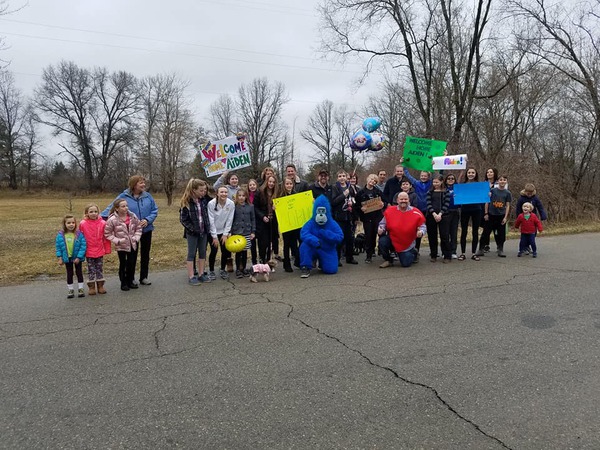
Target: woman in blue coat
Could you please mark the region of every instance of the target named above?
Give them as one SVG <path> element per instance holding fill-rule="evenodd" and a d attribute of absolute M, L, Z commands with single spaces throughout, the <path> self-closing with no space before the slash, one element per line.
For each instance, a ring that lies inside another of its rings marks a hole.
<path fill-rule="evenodd" d="M 158 214 L 158 208 L 151 194 L 146 191 L 146 181 L 144 177 L 140 175 L 135 175 L 129 178 L 128 188 L 123 191 L 115 200 L 123 198 L 127 201 L 128 209 L 138 217 L 141 223 L 142 229 L 142 236 L 138 246 L 135 250 L 134 260 L 137 259 L 137 253 L 139 248 L 140 256 L 140 272 L 139 279 L 141 285 L 150 285 L 151 283 L 148 278 L 152 235 L 154 228 L 153 224 Z M 102 212 L 101 216 L 106 219 L 114 201 Z M 135 265 L 133 269 L 135 273 Z"/>

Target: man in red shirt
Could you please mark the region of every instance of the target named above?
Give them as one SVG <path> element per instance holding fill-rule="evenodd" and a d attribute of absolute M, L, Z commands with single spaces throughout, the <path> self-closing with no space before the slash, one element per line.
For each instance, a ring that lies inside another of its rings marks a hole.
<path fill-rule="evenodd" d="M 417 252 L 415 248 L 415 240 L 424 236 L 426 232 L 425 218 L 419 210 L 409 205 L 409 195 L 405 192 L 399 192 L 397 200 L 399 205 L 395 206 L 389 206 L 384 213 L 384 217 L 379 225 L 378 232 L 380 236 L 379 241 L 379 248 L 385 261 L 378 267 L 382 268 L 386 268 L 393 265 L 393 259 L 390 254 L 392 250 L 396 252 L 401 265 L 408 268 L 415 260 Z"/>

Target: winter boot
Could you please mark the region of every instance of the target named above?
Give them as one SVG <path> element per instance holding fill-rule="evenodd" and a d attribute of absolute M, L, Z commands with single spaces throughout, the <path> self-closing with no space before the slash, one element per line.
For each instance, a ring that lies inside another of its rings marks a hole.
<path fill-rule="evenodd" d="M 503 251 L 503 247 L 501 247 L 499 246 L 497 250 L 497 254 L 500 258 L 501 257 L 505 258 L 506 256 L 506 255 Z"/>
<path fill-rule="evenodd" d="M 97 282 L 97 293 L 100 294 L 106 294 L 107 292 L 105 288 L 104 289 L 105 280 L 100 280 L 98 281 Z"/>
<path fill-rule="evenodd" d="M 293 272 L 293 270 L 291 266 L 291 262 L 290 259 L 287 258 L 283 260 L 283 265 L 285 272 Z"/>
<path fill-rule="evenodd" d="M 96 295 L 96 282 L 94 281 L 92 282 L 87 282 L 88 288 L 89 290 L 88 295 L 92 296 L 95 295 Z"/>

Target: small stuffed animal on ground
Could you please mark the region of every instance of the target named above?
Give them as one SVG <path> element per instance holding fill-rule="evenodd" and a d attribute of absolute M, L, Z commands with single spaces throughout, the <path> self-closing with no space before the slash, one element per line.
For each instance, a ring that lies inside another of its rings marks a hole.
<path fill-rule="evenodd" d="M 263 274 L 264 281 L 268 282 L 270 278 L 270 273 L 275 271 L 275 268 L 277 264 L 277 260 L 271 260 L 264 264 L 258 264 L 252 265 L 251 272 L 250 281 L 254 283 L 258 282 L 257 277 L 259 274 Z"/>

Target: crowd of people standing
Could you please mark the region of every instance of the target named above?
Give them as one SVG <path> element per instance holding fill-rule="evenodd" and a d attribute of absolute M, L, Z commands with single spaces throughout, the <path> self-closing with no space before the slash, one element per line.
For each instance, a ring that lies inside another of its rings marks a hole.
<path fill-rule="evenodd" d="M 283 181 L 278 180 L 275 169 L 266 166 L 259 178 L 242 183 L 237 172 L 225 172 L 213 183 L 214 198 L 210 198 L 210 185 L 204 180 L 193 178 L 187 183 L 180 204 L 180 220 L 187 243 L 186 266 L 189 284 L 197 285 L 214 281 L 219 277 L 227 281 L 233 272 L 237 278 L 252 277 L 252 265 L 265 264 L 273 259 L 281 261 L 286 272 L 299 268 L 300 229 L 279 233 L 274 199 L 312 190 L 313 199 L 323 195 L 329 200 L 334 220 L 340 225 L 344 238 L 338 249 L 338 265 L 357 264 L 355 239 L 358 224 L 362 223 L 361 246 L 365 253 L 365 263 L 369 265 L 378 254 L 383 260 L 379 267 L 388 268 L 397 259 L 405 268 L 419 261 L 421 238 L 428 236 L 430 262 L 440 259 L 445 263 L 465 260 L 468 230 L 471 226 L 471 260 L 479 261 L 490 249 L 490 238 L 494 236 L 498 257 L 507 257 L 504 248 L 507 225 L 514 201 L 506 177 L 493 168 L 486 170 L 485 177 L 490 189 L 490 201 L 486 203 L 459 205 L 454 202 L 454 188 L 458 180 L 456 170 L 444 175 L 421 171 L 416 179 L 401 163 L 395 167 L 393 176 L 388 178 L 385 170 L 367 176 L 364 185 L 359 187 L 357 174 L 339 170 L 333 183 L 326 169 L 320 169 L 313 184 L 301 179 L 294 164 L 287 164 Z M 102 213 L 96 204 L 87 205 L 84 218 L 78 228 L 74 216 L 66 216 L 56 242 L 56 253 L 59 263 L 66 265 L 68 297 L 74 297 L 74 273 L 78 279 L 77 296 L 84 297 L 82 263 L 87 257 L 89 295 L 105 294 L 102 258 L 113 244 L 119 256 L 119 277 L 123 291 L 151 284 L 148 276 L 153 225 L 158 213 L 155 201 L 146 190 L 145 178 L 133 175 L 128 186 Z M 521 192 L 515 206 L 517 219 L 514 225 L 522 230 L 518 256 L 530 253 L 537 257 L 535 235 L 543 230 L 542 223 L 548 217 L 533 185 L 528 183 Z M 225 244 L 231 235 L 245 236 L 246 246 L 233 257 Z M 464 183 L 479 182 L 476 168 L 468 168 L 464 174 Z M 138 250 L 140 254 L 139 284 L 134 280 Z M 215 265 L 220 250 L 219 271 Z M 461 232 L 458 240 L 459 223 Z"/>

